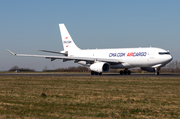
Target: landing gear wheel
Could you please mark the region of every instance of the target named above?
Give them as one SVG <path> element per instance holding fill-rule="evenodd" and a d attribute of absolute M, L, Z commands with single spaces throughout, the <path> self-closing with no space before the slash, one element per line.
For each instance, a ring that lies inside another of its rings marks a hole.
<path fill-rule="evenodd" d="M 128 75 L 131 75 L 131 71 L 129 69 L 127 72 Z"/>
<path fill-rule="evenodd" d="M 159 75 L 159 72 L 157 72 L 157 75 Z"/>
<path fill-rule="evenodd" d="M 160 68 L 155 68 L 155 75 L 159 75 Z"/>
<path fill-rule="evenodd" d="M 102 75 L 102 72 L 100 72 L 99 75 Z"/>
<path fill-rule="evenodd" d="M 123 75 L 124 72 L 122 70 L 119 72 L 121 76 L 122 75 Z"/>
<path fill-rule="evenodd" d="M 125 69 L 123 73 L 124 73 L 125 76 L 127 73 L 127 71 Z"/>
<path fill-rule="evenodd" d="M 157 71 L 155 71 L 155 75 L 159 75 L 159 72 Z"/>
<path fill-rule="evenodd" d="M 95 75 L 98 75 L 100 73 L 96 72 L 95 71 Z"/>
<path fill-rule="evenodd" d="M 93 71 L 91 71 L 91 75 L 94 75 L 96 73 Z"/>
<path fill-rule="evenodd" d="M 124 75 L 122 74 L 127 75 L 131 75 L 131 71 L 130 70 L 126 70 L 122 71 L 122 69 L 119 73 L 121 74 L 119 75 Z"/>

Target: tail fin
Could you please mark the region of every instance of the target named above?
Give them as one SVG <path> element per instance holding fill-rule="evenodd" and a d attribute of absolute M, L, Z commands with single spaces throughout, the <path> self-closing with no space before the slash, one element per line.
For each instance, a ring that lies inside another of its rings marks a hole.
<path fill-rule="evenodd" d="M 81 49 L 77 47 L 75 43 L 74 43 L 72 38 L 71 37 L 64 24 L 59 24 L 60 31 L 62 40 L 63 48 L 64 46 L 64 51 L 72 51 L 79 50 Z"/>

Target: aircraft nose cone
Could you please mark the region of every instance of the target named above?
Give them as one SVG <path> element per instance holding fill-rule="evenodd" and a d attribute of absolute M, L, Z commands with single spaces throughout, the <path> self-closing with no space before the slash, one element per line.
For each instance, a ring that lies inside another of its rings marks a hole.
<path fill-rule="evenodd" d="M 169 55 L 168 60 L 169 63 L 173 58 L 173 56 L 171 55 Z"/>
<path fill-rule="evenodd" d="M 173 59 L 173 56 L 171 54 L 170 61 Z"/>

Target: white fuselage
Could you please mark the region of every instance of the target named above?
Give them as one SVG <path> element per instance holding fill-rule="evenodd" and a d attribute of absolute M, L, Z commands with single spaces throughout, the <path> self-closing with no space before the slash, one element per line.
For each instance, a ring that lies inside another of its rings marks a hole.
<path fill-rule="evenodd" d="M 157 48 L 147 47 L 149 48 L 129 48 L 111 49 L 93 49 L 74 51 L 70 51 L 68 52 L 68 56 L 83 57 L 87 57 L 106 58 L 104 59 L 109 58 L 116 59 L 124 63 L 114 63 L 110 64 L 110 67 L 113 68 L 123 68 L 142 67 L 162 67 L 164 66 L 172 60 L 172 56 L 169 54 L 159 54 L 162 53 L 167 53 L 167 51 L 163 49 Z"/>

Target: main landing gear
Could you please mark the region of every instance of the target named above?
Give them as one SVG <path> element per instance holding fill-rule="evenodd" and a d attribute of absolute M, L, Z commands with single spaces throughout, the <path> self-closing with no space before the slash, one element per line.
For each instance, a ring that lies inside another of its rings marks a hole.
<path fill-rule="evenodd" d="M 122 69 L 119 73 L 121 74 L 119 75 L 131 75 L 131 71 L 127 69 L 123 70 Z M 102 72 L 98 73 L 100 72 L 91 71 L 91 75 L 102 75 Z"/>
<path fill-rule="evenodd" d="M 126 68 L 123 72 L 122 69 L 119 73 L 121 74 L 119 75 L 131 75 L 131 71 L 127 69 Z"/>
<path fill-rule="evenodd" d="M 102 75 L 102 72 L 98 73 L 100 72 L 97 72 L 91 71 L 91 75 Z"/>

